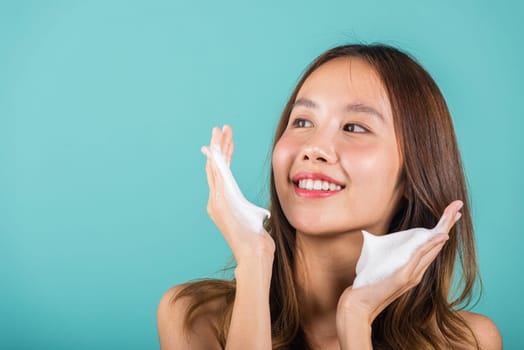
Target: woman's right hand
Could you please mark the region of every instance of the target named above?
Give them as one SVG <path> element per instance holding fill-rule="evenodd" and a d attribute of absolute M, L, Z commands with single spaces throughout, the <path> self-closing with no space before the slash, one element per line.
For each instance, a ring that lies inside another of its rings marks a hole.
<path fill-rule="evenodd" d="M 430 265 L 436 258 L 449 238 L 449 234 L 452 228 L 462 215 L 459 211 L 463 207 L 463 202 L 456 200 L 447 206 L 441 218 L 438 223 L 432 230 L 434 234 L 433 238 L 418 248 L 411 257 L 407 263 L 388 276 L 373 283 L 369 284 L 353 289 L 353 286 L 349 286 L 342 294 L 339 299 L 337 314 L 338 320 L 355 320 L 359 318 L 369 327 L 378 315 L 391 303 L 405 293 L 419 284 Z M 340 330 L 345 329 L 341 325 Z"/>
<path fill-rule="evenodd" d="M 208 214 L 217 226 L 226 240 L 232 251 L 238 266 L 250 261 L 263 262 L 272 265 L 275 248 L 275 244 L 271 236 L 264 230 L 261 232 L 255 232 L 233 214 L 233 209 L 225 196 L 225 191 L 224 180 L 211 154 L 210 148 L 206 147 L 202 147 L 202 152 L 207 156 L 206 169 L 207 179 L 209 187 L 209 195 L 207 209 Z M 234 149 L 234 145 L 232 137 L 232 130 L 230 126 L 225 125 L 222 129 L 214 127 L 212 131 L 212 135 L 210 143 L 210 147 L 215 145 L 219 147 L 226 160 L 229 167 Z"/>

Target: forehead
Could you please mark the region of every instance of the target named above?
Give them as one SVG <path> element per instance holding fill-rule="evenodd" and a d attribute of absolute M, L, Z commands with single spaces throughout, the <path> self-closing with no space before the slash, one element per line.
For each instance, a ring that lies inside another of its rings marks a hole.
<path fill-rule="evenodd" d="M 306 80 L 298 92 L 296 99 L 305 98 L 313 100 L 321 105 L 332 107 L 344 106 L 348 104 L 361 104 L 370 106 L 379 111 L 382 115 L 391 117 L 391 112 L 390 103 L 384 86 L 377 72 L 366 62 L 362 58 L 346 57 L 341 57 L 329 61 L 323 64 L 312 73 Z"/>

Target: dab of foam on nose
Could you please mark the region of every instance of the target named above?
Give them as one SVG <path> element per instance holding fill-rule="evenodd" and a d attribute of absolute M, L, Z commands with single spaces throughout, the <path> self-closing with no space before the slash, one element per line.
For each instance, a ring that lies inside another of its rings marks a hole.
<path fill-rule="evenodd" d="M 210 153 L 223 180 L 224 186 L 224 196 L 232 210 L 232 213 L 237 219 L 240 222 L 253 232 L 262 233 L 264 229 L 263 226 L 263 222 L 265 218 L 270 216 L 269 211 L 253 204 L 246 199 L 241 192 L 227 163 L 225 158 L 218 145 L 212 145 L 210 148 Z"/>

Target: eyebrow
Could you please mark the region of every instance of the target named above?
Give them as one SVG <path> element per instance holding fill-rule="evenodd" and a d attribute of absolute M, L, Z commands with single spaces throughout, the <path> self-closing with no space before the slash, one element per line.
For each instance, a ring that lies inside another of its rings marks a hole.
<path fill-rule="evenodd" d="M 383 121 L 385 121 L 383 115 L 374 108 L 370 106 L 360 103 L 353 103 L 347 105 L 344 109 L 345 111 L 350 112 L 361 113 L 365 113 L 373 115 L 379 118 Z M 302 106 L 303 107 L 313 109 L 318 109 L 318 105 L 313 101 L 309 99 L 305 98 L 300 98 L 294 102 L 291 109 L 293 110 L 296 107 Z"/>

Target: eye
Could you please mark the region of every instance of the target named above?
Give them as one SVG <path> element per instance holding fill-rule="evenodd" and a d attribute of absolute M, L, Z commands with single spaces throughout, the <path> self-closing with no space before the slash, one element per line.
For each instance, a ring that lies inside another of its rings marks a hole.
<path fill-rule="evenodd" d="M 312 126 L 312 122 L 308 120 L 300 118 L 297 118 L 293 120 L 292 126 L 299 128 L 305 128 L 310 127 Z"/>
<path fill-rule="evenodd" d="M 356 133 L 364 133 L 368 131 L 367 129 L 357 124 L 353 123 L 348 123 L 344 125 L 343 130 L 346 131 Z"/>

